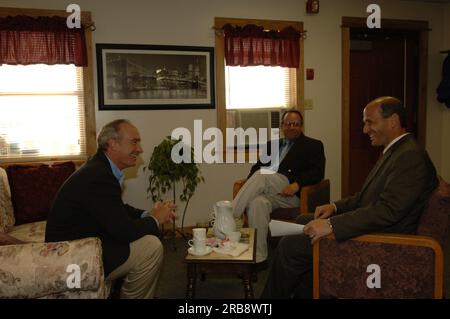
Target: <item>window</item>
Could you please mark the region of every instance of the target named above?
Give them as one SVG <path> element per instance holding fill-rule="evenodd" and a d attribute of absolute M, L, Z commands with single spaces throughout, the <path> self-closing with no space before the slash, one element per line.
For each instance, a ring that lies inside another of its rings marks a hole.
<path fill-rule="evenodd" d="M 261 66 L 251 66 L 247 67 L 231 66 L 225 66 L 226 102 L 226 109 L 241 109 L 272 108 L 291 107 L 295 106 L 296 92 L 296 69 L 292 68 Z"/>
<path fill-rule="evenodd" d="M 58 64 L 47 65 L 43 64 L 16 65 L 0 64 L 0 165 L 14 163 L 38 161 L 79 160 L 83 161 L 96 151 L 95 113 L 92 77 L 92 29 L 86 27 L 84 31 L 88 65 L 84 67 Z M 17 8 L 0 8 L 0 17 L 20 16 L 37 17 L 67 17 L 70 13 L 60 10 L 44 10 Z M 81 22 L 83 26 L 93 25 L 90 12 L 84 11 L 81 15 Z"/>
<path fill-rule="evenodd" d="M 82 68 L 71 65 L 49 65 L 38 64 L 29 66 L 15 65 L 0 65 L 0 72 L 0 123 L 0 159 L 23 157 L 62 157 L 69 156 L 73 158 L 83 158 L 86 154 L 84 111 L 84 95 L 82 81 Z"/>
<path fill-rule="evenodd" d="M 248 25 L 262 26 L 266 30 L 282 30 L 291 27 L 303 34 L 303 23 L 294 21 L 259 20 L 223 18 L 216 17 L 214 27 L 216 31 L 215 44 L 216 56 L 217 125 L 222 133 L 224 145 L 228 148 L 234 147 L 226 142 L 226 128 L 242 127 L 244 130 L 251 127 L 256 128 L 267 128 L 266 136 L 270 137 L 269 128 L 279 128 L 280 114 L 279 110 L 283 108 L 297 108 L 302 111 L 303 91 L 303 38 L 300 37 L 299 49 L 300 59 L 297 68 L 262 66 L 225 66 L 225 48 L 223 28 L 228 24 L 242 27 Z M 249 140 L 244 143 L 250 145 Z"/>

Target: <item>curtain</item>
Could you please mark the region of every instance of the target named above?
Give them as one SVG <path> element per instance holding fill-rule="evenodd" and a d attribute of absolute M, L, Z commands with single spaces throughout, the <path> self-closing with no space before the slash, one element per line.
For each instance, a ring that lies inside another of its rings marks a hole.
<path fill-rule="evenodd" d="M 55 64 L 74 64 L 77 66 L 87 66 L 87 51 L 84 31 L 84 27 L 69 29 L 66 24 L 66 18 L 57 16 L 51 17 L 8 16 L 9 17 L 0 17 L 0 64 L 20 64 L 24 65 L 41 63 L 50 65 Z"/>
<path fill-rule="evenodd" d="M 299 64 L 300 47 L 299 44 L 300 32 L 291 27 L 287 27 L 279 31 L 275 30 L 265 31 L 263 27 L 252 25 L 247 25 L 243 27 L 235 26 L 228 24 L 223 27 L 224 37 L 225 63 L 229 66 L 254 66 L 258 65 L 271 66 L 278 66 L 294 68 L 298 68 Z"/>

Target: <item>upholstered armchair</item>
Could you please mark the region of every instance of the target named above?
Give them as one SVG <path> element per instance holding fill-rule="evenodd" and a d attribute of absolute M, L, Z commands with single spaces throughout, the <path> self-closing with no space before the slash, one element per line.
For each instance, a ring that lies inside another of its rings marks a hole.
<path fill-rule="evenodd" d="M 295 221 L 296 217 L 300 214 L 305 214 L 310 212 L 314 212 L 315 208 L 320 205 L 330 203 L 330 181 L 327 179 L 325 179 L 320 182 L 316 184 L 302 187 L 300 193 L 300 207 L 292 208 L 280 208 L 273 210 L 271 214 L 271 218 L 274 219 L 288 221 Z M 246 181 L 246 179 L 242 179 L 235 182 L 233 188 L 233 198 L 236 196 L 240 189 Z"/>
<path fill-rule="evenodd" d="M 439 186 L 431 195 L 426 208 L 421 217 L 416 235 L 384 234 L 373 234 L 360 236 L 347 241 L 339 242 L 335 241 L 333 236 L 326 237 L 318 241 L 313 248 L 313 298 L 443 298 L 443 255 L 442 248 L 449 237 L 450 223 L 450 185 L 440 178 Z"/>
<path fill-rule="evenodd" d="M 0 298 L 92 298 L 105 298 L 107 291 L 105 284 L 100 241 L 96 238 L 87 238 L 79 240 L 47 243 L 26 243 L 0 246 L 0 257 L 1 261 L 0 270 Z M 77 276 L 75 267 L 79 267 L 79 286 Z"/>
<path fill-rule="evenodd" d="M 73 165 L 58 165 L 53 168 L 47 165 L 16 167 L 10 167 L 11 185 L 5 170 L 0 167 L 0 298 L 106 298 L 108 290 L 105 284 L 101 245 L 99 238 L 88 238 L 71 241 L 44 243 L 46 221 L 41 219 L 46 217 L 52 198 L 60 186 L 75 168 Z M 80 271 L 78 278 L 77 270 L 78 266 Z M 12 197 L 16 201 L 13 206 Z"/>

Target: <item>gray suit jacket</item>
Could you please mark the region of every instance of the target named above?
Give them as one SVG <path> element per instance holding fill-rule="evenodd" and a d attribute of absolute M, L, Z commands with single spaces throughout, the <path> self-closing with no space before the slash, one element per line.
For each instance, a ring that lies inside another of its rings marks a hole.
<path fill-rule="evenodd" d="M 426 151 L 417 144 L 412 134 L 408 134 L 392 145 L 378 161 L 369 174 L 360 192 L 348 198 L 335 202 L 338 214 L 330 218 L 335 236 L 337 240 L 343 240 L 364 234 L 374 232 L 405 233 L 415 233 L 423 209 L 430 194 L 437 185 L 436 170 Z"/>

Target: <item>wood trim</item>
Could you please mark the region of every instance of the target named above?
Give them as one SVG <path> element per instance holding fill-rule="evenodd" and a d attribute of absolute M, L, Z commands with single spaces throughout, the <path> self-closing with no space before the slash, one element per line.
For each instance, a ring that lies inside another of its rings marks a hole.
<path fill-rule="evenodd" d="M 434 239 L 427 236 L 407 235 L 383 233 L 363 235 L 350 239 L 351 240 L 365 242 L 389 244 L 422 247 L 433 249 L 435 256 L 435 269 L 434 298 L 439 299 L 443 299 L 443 252 L 439 243 Z M 320 299 L 319 270 L 320 252 L 319 247 L 320 240 L 314 244 L 313 249 L 313 299 Z M 329 235 L 324 238 L 335 240 L 334 235 Z"/>
<path fill-rule="evenodd" d="M 51 165 L 62 163 L 69 161 L 75 162 L 74 163 L 76 168 L 78 168 L 82 166 L 85 162 L 84 160 L 68 160 L 66 161 L 62 160 L 50 161 L 52 160 L 47 161 L 43 160 L 45 161 L 37 161 L 21 163 L 0 163 L 0 167 L 6 170 L 9 166 L 15 165 L 20 164 L 18 165 L 31 166 L 39 166 L 44 164 Z"/>
<path fill-rule="evenodd" d="M 224 40 L 223 35 L 219 32 L 215 32 L 215 50 L 216 72 L 216 106 L 217 126 L 221 131 L 223 135 L 223 141 L 224 149 L 223 156 L 226 156 L 226 136 L 225 132 L 226 124 L 226 115 L 225 92 L 225 75 Z M 220 28 L 227 23 L 219 18 L 215 18 L 215 28 Z"/>
<path fill-rule="evenodd" d="M 381 19 L 381 25 L 383 29 L 395 29 L 412 30 L 416 30 L 431 31 L 428 27 L 428 22 L 419 20 L 411 20 L 389 19 Z M 367 27 L 367 18 L 357 17 L 342 17 L 342 27 L 355 28 Z"/>
<path fill-rule="evenodd" d="M 304 110 L 304 73 L 305 75 L 304 66 L 304 39 L 301 35 L 300 40 L 300 57 L 299 66 L 296 72 L 297 96 L 297 104 L 296 108 L 297 110 L 301 111 L 302 114 L 304 119 L 304 123 L 306 120 L 306 116 Z M 303 34 L 304 31 L 302 22 L 300 22 L 298 28 L 299 31 Z"/>
<path fill-rule="evenodd" d="M 354 17 L 342 17 L 342 140 L 341 187 L 341 197 L 350 196 L 349 192 L 350 154 L 350 134 L 349 130 L 350 124 L 350 28 L 362 28 L 366 27 L 366 18 Z M 427 98 L 428 40 L 429 25 L 427 21 L 400 20 L 398 19 L 381 19 L 381 26 L 386 29 L 403 30 L 415 30 L 419 32 L 419 44 L 420 48 L 419 57 L 419 83 L 418 106 L 418 143 L 425 148 L 426 144 L 426 120 Z"/>
<path fill-rule="evenodd" d="M 84 99 L 85 109 L 84 108 L 85 116 L 85 127 L 86 149 L 86 153 L 88 157 L 94 154 L 97 150 L 96 135 L 95 107 L 94 95 L 93 68 L 94 62 L 93 57 L 93 53 L 92 31 L 88 29 L 85 32 L 86 43 L 88 58 L 88 66 L 83 68 Z"/>
<path fill-rule="evenodd" d="M 261 19 L 234 18 L 222 17 L 216 17 L 214 21 L 215 21 L 214 27 L 217 29 L 222 29 L 225 24 L 231 24 L 239 26 L 244 26 L 248 24 L 254 24 L 259 26 L 263 26 L 266 29 L 275 30 L 279 30 L 289 26 L 296 28 L 298 30 L 303 31 L 303 23 L 298 21 L 277 20 Z"/>
<path fill-rule="evenodd" d="M 418 89 L 419 89 L 418 96 L 418 119 L 420 119 L 417 124 L 418 126 L 418 142 L 424 149 L 426 146 L 426 137 L 427 99 L 427 87 L 428 79 L 427 81 L 428 67 L 428 31 L 421 31 L 419 35 L 419 74 L 418 78 L 419 82 Z"/>
<path fill-rule="evenodd" d="M 320 252 L 320 247 L 319 242 L 320 244 L 320 238 L 313 246 L 313 299 L 320 299 L 320 279 L 319 272 Z"/>
<path fill-rule="evenodd" d="M 92 32 L 89 28 L 85 30 L 85 34 L 88 58 L 88 66 L 83 68 L 83 84 L 85 108 L 85 126 L 86 148 L 86 158 L 94 154 L 97 150 L 96 137 L 95 106 L 93 74 L 93 67 L 94 63 L 92 51 L 93 52 Z M 41 16 L 58 16 L 67 17 L 72 13 L 61 10 L 34 9 L 28 8 L 20 8 L 0 7 L 0 16 L 7 16 L 26 15 L 34 17 Z M 91 12 L 85 11 L 81 11 L 81 22 L 86 25 L 93 24 Z M 19 159 L 14 163 L 31 163 L 24 159 Z M 57 161 L 64 161 L 64 158 L 56 158 Z M 47 161 L 43 157 L 42 162 Z M 39 162 L 39 160 L 33 160 L 33 162 Z M 8 165 L 6 162 L 1 165 Z M 53 158 L 48 161 L 53 161 Z"/>
<path fill-rule="evenodd" d="M 225 73 L 224 46 L 223 35 L 220 31 L 224 25 L 229 24 L 240 26 L 251 24 L 262 26 L 266 29 L 272 29 L 279 30 L 285 27 L 291 26 L 303 33 L 304 31 L 303 22 L 295 21 L 272 20 L 250 19 L 244 19 L 220 17 L 215 17 L 214 21 L 215 37 L 215 52 L 216 74 L 216 87 L 217 107 L 216 111 L 217 115 L 217 126 L 223 134 L 223 145 L 226 146 L 226 136 L 225 132 L 226 126 L 226 114 L 225 91 Z M 296 73 L 297 104 L 296 108 L 301 111 L 305 121 L 304 106 L 304 41 L 303 37 L 300 37 L 300 48 L 299 67 Z M 224 146 L 224 162 L 226 150 Z M 246 160 L 247 162 L 249 157 L 246 153 Z"/>
<path fill-rule="evenodd" d="M 343 27 L 341 31 L 342 35 L 342 101 L 342 121 L 341 132 L 342 136 L 341 173 L 341 197 L 345 197 L 349 195 L 349 183 L 350 161 L 350 130 L 349 132 L 350 124 L 350 27 Z"/>
<path fill-rule="evenodd" d="M 68 17 L 71 13 L 64 10 L 37 9 L 29 8 L 20 8 L 4 7 L 0 7 L 0 16 L 8 16 L 25 15 L 33 17 L 44 16 L 53 16 Z M 81 23 L 88 24 L 92 23 L 91 16 L 91 12 L 85 11 L 81 11 Z"/>

